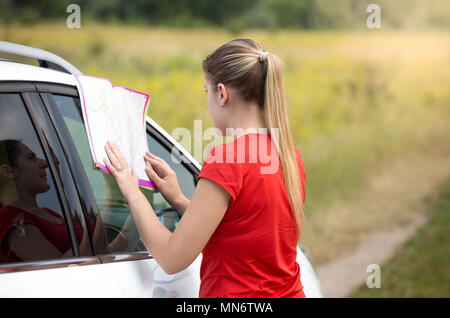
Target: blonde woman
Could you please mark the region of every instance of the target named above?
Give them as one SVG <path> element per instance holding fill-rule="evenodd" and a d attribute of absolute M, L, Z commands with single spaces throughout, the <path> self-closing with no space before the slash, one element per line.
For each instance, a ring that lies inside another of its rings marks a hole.
<path fill-rule="evenodd" d="M 249 39 L 235 39 L 219 47 L 203 61 L 208 109 L 216 128 L 224 135 L 232 133 L 235 140 L 213 148 L 206 159 L 199 176 L 197 186 L 191 201 L 184 197 L 177 182 L 177 176 L 163 160 L 149 153 L 143 155 L 153 168 L 147 168 L 147 173 L 166 200 L 183 215 L 173 234 L 160 223 L 152 208 L 138 187 L 138 177 L 134 171 L 130 171 L 117 145 L 109 143 L 105 146 L 110 162 L 105 159 L 105 164 L 115 179 L 124 199 L 128 204 L 145 246 L 167 273 L 176 273 L 186 268 L 202 253 L 200 297 L 305 297 L 300 278 L 300 268 L 296 261 L 297 245 L 302 224 L 305 180 L 303 164 L 298 149 L 294 146 L 289 128 L 282 78 L 282 72 L 279 58 L 273 54 L 265 51 L 261 45 Z"/>

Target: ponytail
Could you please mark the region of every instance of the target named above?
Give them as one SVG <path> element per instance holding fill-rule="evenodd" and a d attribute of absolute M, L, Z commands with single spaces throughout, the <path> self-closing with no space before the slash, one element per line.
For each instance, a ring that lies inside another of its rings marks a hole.
<path fill-rule="evenodd" d="M 292 136 L 289 128 L 289 124 L 283 86 L 281 62 L 278 57 L 269 53 L 265 59 L 267 64 L 264 105 L 266 126 L 273 137 L 273 129 L 278 129 L 278 138 L 272 138 L 280 159 L 286 190 L 299 230 L 301 229 L 303 218 L 303 213 L 302 190 Z"/>
<path fill-rule="evenodd" d="M 261 45 L 251 39 L 235 39 L 224 44 L 207 57 L 203 62 L 203 69 L 215 85 L 223 83 L 231 86 L 239 92 L 240 96 L 246 100 L 255 100 L 264 113 L 266 126 L 279 156 L 284 177 L 284 181 L 294 218 L 300 233 L 303 217 L 303 210 L 302 191 L 294 146 L 289 127 L 282 77 L 281 62 L 278 57 L 265 51 Z"/>

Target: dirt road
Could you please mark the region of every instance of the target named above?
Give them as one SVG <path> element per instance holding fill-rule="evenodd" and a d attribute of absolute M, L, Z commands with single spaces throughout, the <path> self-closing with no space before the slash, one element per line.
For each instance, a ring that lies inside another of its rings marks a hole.
<path fill-rule="evenodd" d="M 415 217 L 410 224 L 401 227 L 395 230 L 376 234 L 370 239 L 364 242 L 358 247 L 356 251 L 327 264 L 320 266 L 316 269 L 321 282 L 321 286 L 324 297 L 329 297 L 338 298 L 345 297 L 367 280 L 367 278 L 372 272 L 367 268 L 371 264 L 375 264 L 380 265 L 381 275 L 383 268 L 382 264 L 390 258 L 402 244 L 406 242 L 420 227 L 426 223 L 427 216 L 423 214 Z"/>
<path fill-rule="evenodd" d="M 378 200 L 372 200 L 370 207 L 366 205 L 354 205 L 350 208 L 360 207 L 364 212 L 365 216 L 354 216 L 364 221 L 353 223 L 358 224 L 365 222 L 369 222 L 357 231 L 354 231 L 356 244 L 352 249 L 339 254 L 331 260 L 316 267 L 319 276 L 324 297 L 346 297 L 357 287 L 365 283 L 368 276 L 367 268 L 371 263 L 380 265 L 382 278 L 383 264 L 427 221 L 427 213 L 428 199 L 436 194 L 436 190 L 439 184 L 450 178 L 450 149 L 441 149 L 435 152 L 418 155 L 405 161 L 398 161 L 374 178 L 361 201 L 370 200 L 370 198 L 382 198 Z M 336 211 L 343 224 L 341 231 L 345 231 L 345 220 L 348 221 L 347 212 Z M 374 212 L 378 216 L 368 221 L 364 220 L 370 218 Z M 385 226 L 392 221 L 396 226 Z M 345 235 L 351 234 L 350 228 Z M 369 208 L 372 213 L 366 213 Z"/>

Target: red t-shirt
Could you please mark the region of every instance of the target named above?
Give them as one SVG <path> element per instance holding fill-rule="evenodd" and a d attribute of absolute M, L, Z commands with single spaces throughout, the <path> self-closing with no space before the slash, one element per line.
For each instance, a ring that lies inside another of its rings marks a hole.
<path fill-rule="evenodd" d="M 286 190 L 280 161 L 269 135 L 264 133 L 245 134 L 232 142 L 214 147 L 206 159 L 198 178 L 206 178 L 222 186 L 231 196 L 228 208 L 221 222 L 204 248 L 202 253 L 200 297 L 305 297 L 300 279 L 300 269 L 296 260 L 299 235 L 298 227 L 292 212 Z M 299 150 L 295 148 L 302 189 L 302 199 L 305 200 L 305 173 Z"/>
<path fill-rule="evenodd" d="M 5 245 L 3 240 L 11 229 L 12 230 L 15 226 L 25 224 L 32 224 L 38 228 L 46 239 L 56 247 L 61 253 L 65 253 L 71 246 L 66 224 L 64 220 L 60 215 L 49 209 L 42 208 L 51 215 L 60 219 L 61 223 L 59 224 L 48 221 L 33 214 L 25 210 L 15 207 L 6 205 L 0 209 L 0 259 L 5 263 L 18 262 L 22 261 L 11 251 Z M 83 230 L 75 218 L 72 218 L 74 228 L 78 243 L 79 244 L 82 238 Z"/>

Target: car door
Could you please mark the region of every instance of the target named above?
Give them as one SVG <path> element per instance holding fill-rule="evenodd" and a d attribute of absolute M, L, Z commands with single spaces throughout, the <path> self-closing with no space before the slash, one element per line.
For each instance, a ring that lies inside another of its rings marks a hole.
<path fill-rule="evenodd" d="M 43 188 L 37 194 L 37 203 L 65 221 L 65 231 L 60 231 L 66 239 L 71 255 L 57 258 L 47 255 L 45 249 L 33 249 L 39 254 L 30 259 L 5 259 L 0 265 L 0 297 L 197 297 L 199 282 L 199 259 L 185 271 L 174 275 L 166 275 L 143 246 L 128 210 L 121 199 L 111 177 L 93 169 L 84 129 L 80 115 L 78 93 L 74 87 L 61 85 L 17 82 L 13 83 L 1 82 L 0 87 L 0 107 L 1 115 L 0 136 L 3 171 L 11 164 L 8 160 L 12 152 L 7 152 L 4 140 L 19 140 L 21 148 L 28 149 L 33 160 L 41 163 L 42 178 Z M 176 211 L 167 204 L 159 193 L 145 193 L 162 222 L 172 231 L 176 226 L 178 216 Z M 181 177 L 180 184 L 185 195 L 191 197 L 195 186 L 195 167 L 185 163 L 172 164 Z M 158 155 L 164 158 L 169 157 L 171 144 L 148 125 L 148 138 L 151 149 Z M 5 173 L 0 176 L 0 199 L 2 211 L 18 196 L 10 189 L 17 189 L 17 184 L 7 181 Z M 6 225 L 4 217 L 0 222 L 0 229 Z M 84 246 L 81 237 L 86 238 Z"/>
<path fill-rule="evenodd" d="M 98 238 L 92 237 L 94 253 L 100 258 L 104 270 L 120 287 L 125 297 L 197 297 L 200 282 L 199 277 L 200 257 L 187 269 L 174 275 L 167 275 L 146 250 L 141 241 L 128 207 L 123 201 L 113 178 L 109 175 L 94 168 L 86 132 L 83 122 L 78 94 L 75 88 L 71 87 L 46 84 L 36 84 L 52 120 L 69 157 L 80 157 L 81 167 L 92 189 L 91 194 L 86 193 L 86 197 L 93 196 L 94 208 L 90 215 L 94 223 L 100 220 L 103 225 L 108 246 L 106 250 L 102 244 L 98 244 Z M 179 160 L 172 160 L 172 150 L 173 144 L 158 130 L 147 123 L 147 139 L 150 151 L 168 162 L 177 174 L 181 189 L 187 198 L 191 198 L 195 189 L 198 169 L 184 157 Z M 169 230 L 173 231 L 179 222 L 179 213 L 165 201 L 160 193 L 142 189 L 143 193 L 147 198 L 161 221 Z M 74 165 L 80 164 L 73 161 Z"/>
<path fill-rule="evenodd" d="M 104 275 L 98 275 L 101 259 L 93 254 L 88 233 L 89 224 L 86 219 L 73 177 L 73 173 L 46 112 L 41 97 L 32 83 L 18 82 L 0 82 L 0 233 L 0 297 L 42 297 L 53 296 L 60 297 L 101 295 L 114 297 L 123 295 L 120 287 L 115 281 Z M 94 279 L 99 283 L 86 290 L 87 284 Z"/>

